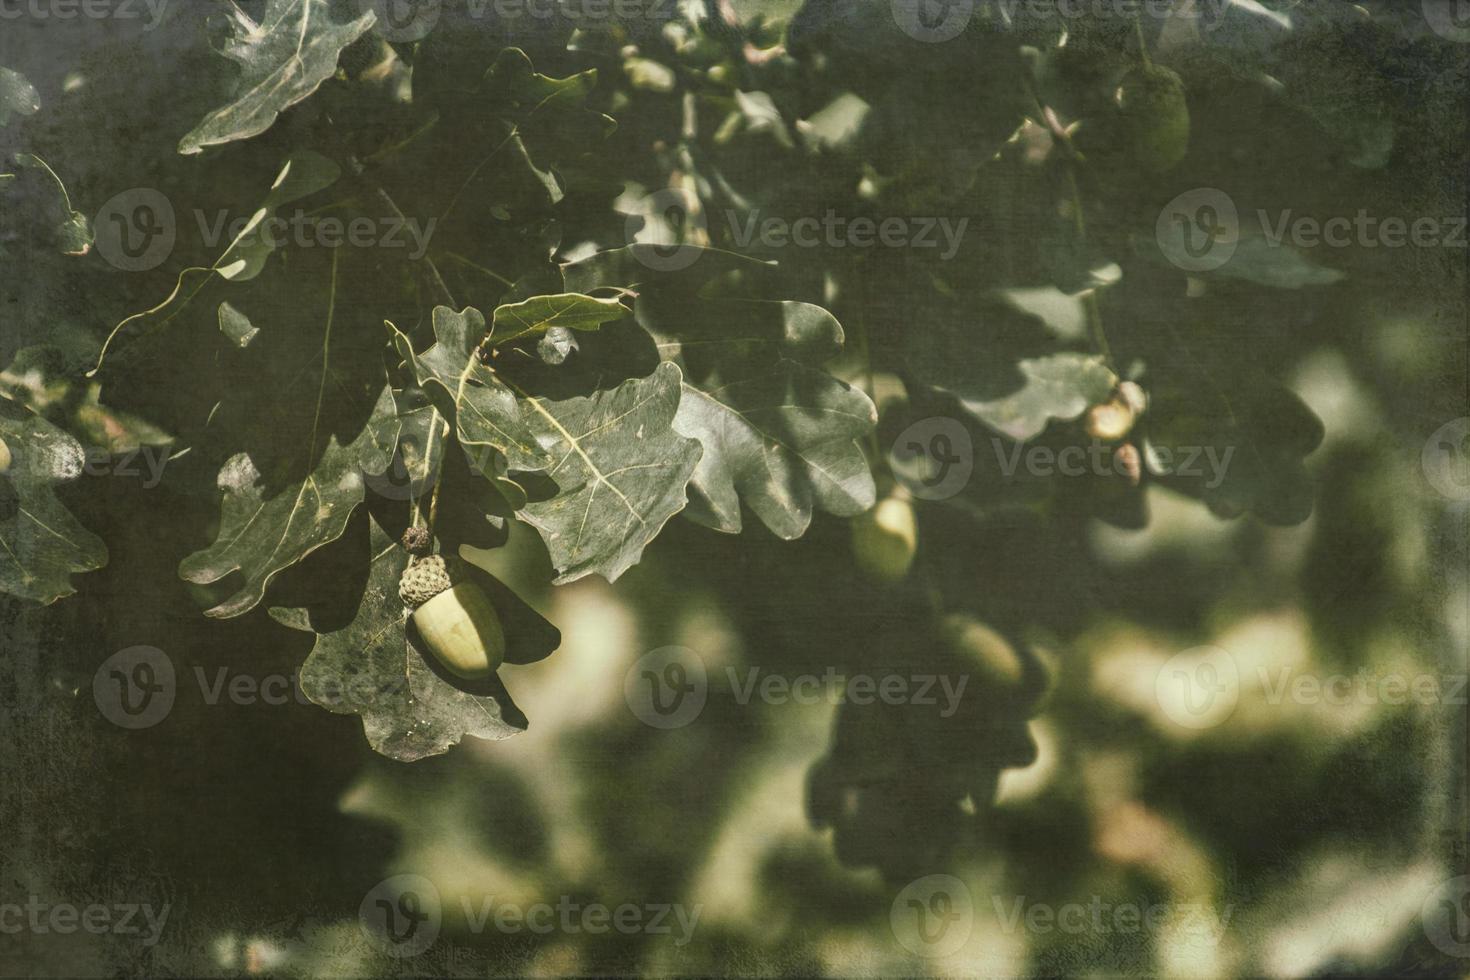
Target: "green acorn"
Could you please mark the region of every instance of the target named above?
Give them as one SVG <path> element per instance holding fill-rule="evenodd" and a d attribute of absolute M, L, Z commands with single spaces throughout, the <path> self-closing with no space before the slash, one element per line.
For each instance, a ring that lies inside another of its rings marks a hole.
<path fill-rule="evenodd" d="M 425 644 L 448 670 L 460 677 L 473 680 L 489 676 L 504 660 L 505 636 L 496 610 L 477 584 L 467 578 L 457 569 L 453 572 L 442 556 L 431 555 L 413 560 L 401 575 L 399 588 L 400 598 L 413 611 L 412 618 Z"/>
<path fill-rule="evenodd" d="M 980 684 L 984 689 L 1011 693 L 1019 690 L 1025 679 L 1025 668 L 1016 648 L 1005 636 L 968 613 L 949 613 L 942 618 L 939 625 L 940 635 L 947 647 L 962 658 L 978 675 Z"/>
<path fill-rule="evenodd" d="M 1147 65 L 1133 69 L 1125 76 L 1117 92 L 1117 101 L 1121 111 L 1125 137 L 1134 161 L 1148 172 L 1162 173 L 1178 165 L 1187 154 L 1190 136 L 1190 119 L 1184 82 L 1176 72 L 1163 66 Z"/>
<path fill-rule="evenodd" d="M 913 507 L 904 492 L 898 491 L 882 500 L 872 509 L 853 518 L 851 524 L 853 553 L 859 567 L 871 577 L 881 581 L 895 582 L 906 576 L 913 562 L 917 546 L 917 525 Z"/>

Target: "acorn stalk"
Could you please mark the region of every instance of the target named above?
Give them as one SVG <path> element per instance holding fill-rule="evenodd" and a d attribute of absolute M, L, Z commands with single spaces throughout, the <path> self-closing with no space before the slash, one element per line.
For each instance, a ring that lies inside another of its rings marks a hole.
<path fill-rule="evenodd" d="M 457 570 L 453 575 L 443 557 L 433 555 L 413 560 L 405 570 L 400 581 L 400 597 L 412 611 L 412 619 L 425 645 L 447 670 L 459 677 L 471 680 L 484 678 L 494 672 L 504 659 L 505 636 L 496 610 L 480 587 Z"/>

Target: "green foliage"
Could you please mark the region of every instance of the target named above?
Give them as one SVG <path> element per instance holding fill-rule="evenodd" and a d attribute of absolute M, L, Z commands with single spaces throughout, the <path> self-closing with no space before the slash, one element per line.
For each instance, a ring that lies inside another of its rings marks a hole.
<path fill-rule="evenodd" d="M 8 124 L 12 115 L 30 116 L 37 112 L 42 104 L 39 95 L 29 80 L 19 73 L 7 68 L 0 67 L 0 127 Z"/>
<path fill-rule="evenodd" d="M 213 112 L 179 142 L 179 153 L 196 154 L 209 147 L 256 136 L 270 128 L 282 112 L 313 94 L 336 71 L 341 52 L 371 29 L 377 17 L 370 11 L 345 24 L 332 21 L 330 0 L 269 0 L 258 23 L 231 3 L 232 35 L 221 48 L 221 53 L 239 65 L 238 98 Z"/>
<path fill-rule="evenodd" d="M 537 531 L 558 585 L 596 574 L 612 583 L 641 563 L 679 514 L 708 530 L 798 540 L 829 519 L 865 518 L 895 479 L 915 482 L 886 451 L 907 426 L 945 415 L 968 436 L 978 463 L 1038 445 L 1056 453 L 1089 445 L 1085 416 L 1133 381 L 1150 395 L 1136 425 L 1102 441 L 1126 480 L 984 470 L 947 497 L 917 500 L 890 590 L 925 595 L 935 616 L 972 607 L 924 583 L 973 580 L 965 533 L 1003 512 L 1028 514 L 1048 547 L 1093 519 L 1137 528 L 1153 483 L 1198 499 L 1215 514 L 1289 526 L 1308 519 L 1314 499 L 1305 459 L 1324 441 L 1324 426 L 1273 370 L 1273 348 L 1292 354 L 1283 295 L 1304 322 L 1323 322 L 1353 258 L 1317 260 L 1237 228 L 1229 260 L 1194 269 L 1197 226 L 1159 221 L 1172 198 L 1237 176 L 1242 215 L 1388 165 L 1415 110 L 1412 99 L 1349 73 L 1360 112 L 1290 64 L 1338 14 L 1274 15 L 1259 4 L 1229 4 L 1216 41 L 1183 26 L 1146 34 L 1141 25 L 981 14 L 952 42 L 917 39 L 886 0 L 810 0 L 787 22 L 724 23 L 691 4 L 665 26 L 482 23 L 454 3 L 422 40 L 395 40 L 372 15 L 323 0 L 268 0 L 258 20 L 227 3 L 228 96 L 193 125 L 155 175 L 181 216 L 222 198 L 247 221 L 218 240 L 189 245 L 158 274 L 117 286 L 84 317 L 96 367 L 64 381 L 118 432 L 174 433 L 191 457 L 186 490 L 218 514 L 194 530 L 178 575 L 209 592 L 209 617 L 240 617 L 264 603 L 277 622 L 316 637 L 302 674 L 306 695 L 332 712 L 360 715 L 371 748 L 400 761 L 444 753 L 465 735 L 501 739 L 527 727 L 499 676 L 477 685 L 449 675 L 423 655 L 397 593 L 405 527 L 426 528 L 440 553 L 504 547 L 515 523 Z M 996 688 L 988 706 L 940 723 L 887 709 L 842 709 L 831 752 L 811 776 L 811 817 L 835 828 L 841 856 L 898 875 L 924 867 L 993 796 L 1000 770 L 1032 761 L 1025 723 L 1040 691 Z M 72 575 L 101 567 L 107 550 L 54 493 L 87 435 L 73 410 L 47 416 L 5 386 L 0 428 L 11 455 L 0 513 L 0 590 L 45 603 L 73 591 Z M 6 252 L 96 263 L 93 230 L 49 165 L 23 152 L 2 184 Z M 557 648 L 558 630 L 480 568 L 507 635 L 506 677 Z M 271 233 L 291 212 L 376 228 L 418 229 L 418 247 L 337 248 Z M 858 220 L 882 230 L 890 219 L 946 230 L 932 248 L 861 245 Z M 809 247 L 749 230 L 843 215 L 851 229 Z M 0 127 L 39 110 L 35 87 L 0 67 Z M 1057 625 L 1018 600 L 975 610 L 1015 628 Z M 894 841 L 937 806 L 948 815 L 933 841 L 907 849 Z M 1233 462 L 1217 481 L 1179 464 L 1202 451 Z M 1028 682 L 1042 671 L 1029 645 L 1012 651 Z M 935 649 L 931 671 L 965 659 L 929 633 Z M 1383 126 L 1345 123 L 1382 109 Z"/>
<path fill-rule="evenodd" d="M 0 567 L 0 587 L 7 593 L 45 603 L 73 593 L 70 574 L 99 568 L 107 561 L 107 549 L 101 539 L 83 527 L 56 496 L 54 485 L 76 478 L 83 471 L 84 455 L 82 446 L 67 433 L 14 402 L 0 399 L 0 439 L 4 442 L 3 496 L 0 500 L 0 545 L 6 556 Z"/>

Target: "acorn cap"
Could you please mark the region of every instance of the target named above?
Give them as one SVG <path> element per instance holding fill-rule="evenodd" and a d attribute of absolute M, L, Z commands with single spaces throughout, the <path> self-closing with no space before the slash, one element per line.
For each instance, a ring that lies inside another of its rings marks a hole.
<path fill-rule="evenodd" d="M 443 556 L 432 555 L 411 561 L 400 578 L 399 595 L 405 606 L 415 608 L 452 587 L 451 575 Z"/>

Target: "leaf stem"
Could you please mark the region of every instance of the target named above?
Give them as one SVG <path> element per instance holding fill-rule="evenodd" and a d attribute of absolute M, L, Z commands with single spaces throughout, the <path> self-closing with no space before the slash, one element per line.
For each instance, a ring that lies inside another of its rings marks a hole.
<path fill-rule="evenodd" d="M 74 210 L 69 195 L 63 182 L 52 167 L 43 159 L 33 154 L 20 154 L 18 158 L 32 161 L 46 172 L 56 184 L 61 194 L 64 207 L 69 214 Z"/>
<path fill-rule="evenodd" d="M 442 464 L 441 460 L 439 477 L 435 481 L 430 495 L 429 508 L 424 526 L 432 537 L 437 517 L 440 492 L 443 481 Z M 450 427 L 448 421 L 441 419 L 442 425 L 437 425 L 433 428 L 439 431 L 439 438 L 432 441 L 426 457 L 426 463 L 432 459 L 434 444 L 442 448 L 446 445 Z M 436 419 L 440 417 L 435 410 Z"/>
<path fill-rule="evenodd" d="M 436 446 L 442 449 L 447 442 L 450 432 L 450 423 L 434 409 L 430 429 L 430 441 L 425 452 L 425 475 L 433 472 L 432 461 Z M 415 502 L 416 518 L 432 537 L 437 516 L 439 495 L 442 484 L 442 460 L 440 476 L 434 480 L 427 515 L 423 511 L 421 498 Z M 420 260 L 429 271 L 435 286 L 448 307 L 458 310 L 458 305 L 433 260 L 425 254 Z M 403 214 L 384 187 L 376 186 L 375 192 L 399 218 L 403 218 Z"/>

